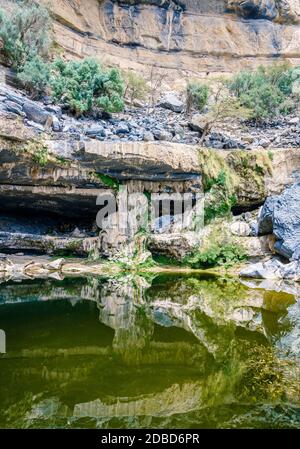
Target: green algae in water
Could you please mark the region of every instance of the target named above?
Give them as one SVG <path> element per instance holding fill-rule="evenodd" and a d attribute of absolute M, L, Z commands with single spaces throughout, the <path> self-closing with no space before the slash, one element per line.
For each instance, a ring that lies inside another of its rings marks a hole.
<path fill-rule="evenodd" d="M 61 281 L 48 280 L 0 284 L 0 328 L 6 331 L 7 353 L 0 356 L 0 428 L 71 428 L 82 427 L 135 428 L 139 427 L 158 428 L 300 428 L 299 304 L 290 290 L 278 292 L 272 286 L 265 290 L 254 284 L 249 286 L 236 281 L 207 276 L 170 275 L 157 277 L 151 282 L 137 276 L 129 275 L 119 279 L 107 279 L 85 278 Z"/>

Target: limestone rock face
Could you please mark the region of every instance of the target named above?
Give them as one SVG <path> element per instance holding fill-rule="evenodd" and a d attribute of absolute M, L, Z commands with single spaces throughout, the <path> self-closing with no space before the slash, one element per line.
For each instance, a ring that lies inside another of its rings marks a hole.
<path fill-rule="evenodd" d="M 167 72 L 169 86 L 182 86 L 187 75 L 195 77 L 198 73 L 202 77 L 215 73 L 230 72 L 246 67 L 272 62 L 273 57 L 282 56 L 296 63 L 300 55 L 299 24 L 300 6 L 297 0 L 171 0 L 77 0 L 70 2 L 62 0 L 52 0 L 51 7 L 56 20 L 54 29 L 56 41 L 71 55 L 84 56 L 98 56 L 104 63 L 113 64 L 147 73 L 150 66 L 155 65 Z M 47 5 L 49 0 L 43 0 Z"/>
<path fill-rule="evenodd" d="M 177 260 L 182 260 L 186 256 L 191 253 L 196 249 L 199 244 L 199 236 L 197 237 L 195 233 L 189 232 L 191 233 L 185 232 L 187 233 L 174 233 L 158 235 L 156 234 L 151 235 L 148 242 L 149 249 L 155 254 L 157 254 L 176 259 Z"/>
<path fill-rule="evenodd" d="M 197 148 L 191 146 L 166 142 L 162 143 L 142 142 L 101 142 L 94 140 L 85 141 L 84 147 L 72 145 L 73 151 L 72 156 L 80 161 L 84 166 L 88 166 L 97 171 L 104 171 L 120 179 L 164 180 L 166 179 L 181 180 L 195 179 L 199 178 L 199 168 Z M 57 147 L 55 142 L 50 145 Z"/>

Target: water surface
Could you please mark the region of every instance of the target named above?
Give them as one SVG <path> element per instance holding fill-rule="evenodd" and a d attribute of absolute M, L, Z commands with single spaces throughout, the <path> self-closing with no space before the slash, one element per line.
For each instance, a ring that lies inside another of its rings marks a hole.
<path fill-rule="evenodd" d="M 7 428 L 180 428 L 300 428 L 300 305 L 297 286 L 282 283 L 244 284 L 238 281 L 210 277 L 174 276 L 150 278 L 127 276 L 116 279 L 102 279 L 88 278 L 63 280 L 30 280 L 17 283 L 12 281 L 0 283 L 0 328 L 6 332 L 6 354 L 0 355 L 0 428 Z"/>

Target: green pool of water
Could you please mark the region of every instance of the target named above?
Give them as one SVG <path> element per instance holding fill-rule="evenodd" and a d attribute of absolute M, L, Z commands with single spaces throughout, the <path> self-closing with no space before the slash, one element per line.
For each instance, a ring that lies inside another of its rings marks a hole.
<path fill-rule="evenodd" d="M 126 276 L 116 279 L 84 278 L 80 279 L 10 282 L 0 283 L 0 327 L 6 334 L 6 352 L 0 355 L 0 428 L 300 428 L 300 303 L 296 296 L 299 288 L 293 284 L 247 283 L 217 278 L 176 275 L 151 279 L 135 276 Z"/>

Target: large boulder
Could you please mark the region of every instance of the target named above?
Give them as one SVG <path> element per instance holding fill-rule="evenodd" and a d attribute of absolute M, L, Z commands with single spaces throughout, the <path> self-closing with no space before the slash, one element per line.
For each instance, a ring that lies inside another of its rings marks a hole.
<path fill-rule="evenodd" d="M 43 125 L 51 126 L 52 124 L 52 114 L 48 112 L 41 106 L 39 104 L 32 101 L 27 100 L 23 105 L 23 110 L 29 120 L 40 124 Z"/>
<path fill-rule="evenodd" d="M 184 103 L 177 97 L 175 93 L 170 92 L 165 95 L 162 99 L 159 105 L 159 106 L 172 111 L 175 112 L 179 113 L 183 111 L 184 107 Z"/>
<path fill-rule="evenodd" d="M 278 199 L 278 196 L 270 197 L 267 198 L 263 207 L 260 212 L 260 214 L 258 220 L 258 233 L 259 235 L 263 235 L 272 234 L 273 232 L 273 215 L 275 206 L 278 200 Z"/>
<path fill-rule="evenodd" d="M 193 115 L 189 123 L 189 127 L 194 131 L 200 132 L 202 134 L 207 127 L 209 122 L 210 118 L 208 114 L 203 114 L 197 113 Z"/>
<path fill-rule="evenodd" d="M 153 254 L 165 256 L 174 259 L 181 261 L 184 257 L 191 253 L 197 248 L 199 244 L 199 240 L 193 232 L 176 232 L 178 233 L 158 234 L 153 234 L 149 236 L 148 243 L 148 248 Z"/>
<path fill-rule="evenodd" d="M 266 279 L 286 279 L 294 281 L 300 281 L 300 265 L 299 261 L 293 261 L 287 264 L 282 263 L 282 262 L 275 258 L 273 258 L 265 262 L 261 262 L 254 264 L 249 265 L 240 272 L 240 276 L 245 278 Z"/>
<path fill-rule="evenodd" d="M 287 189 L 280 195 L 274 197 L 268 198 L 261 211 L 258 222 L 258 235 L 265 235 L 273 232 L 276 239 L 276 242 L 274 246 L 275 251 L 281 255 L 289 259 L 300 259 L 300 182 Z"/>

